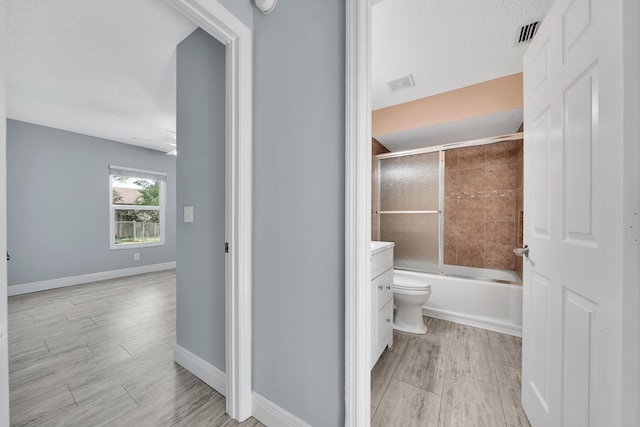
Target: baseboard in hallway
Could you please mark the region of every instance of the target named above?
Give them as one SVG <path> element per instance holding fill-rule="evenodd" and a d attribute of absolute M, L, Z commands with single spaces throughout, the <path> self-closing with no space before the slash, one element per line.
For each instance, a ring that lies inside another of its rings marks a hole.
<path fill-rule="evenodd" d="M 89 283 L 99 281 L 125 277 L 141 274 L 168 270 L 176 268 L 176 261 L 171 262 L 162 263 L 122 269 L 100 272 L 54 279 L 15 285 L 8 286 L 8 296 L 20 295 L 35 292 Z"/>

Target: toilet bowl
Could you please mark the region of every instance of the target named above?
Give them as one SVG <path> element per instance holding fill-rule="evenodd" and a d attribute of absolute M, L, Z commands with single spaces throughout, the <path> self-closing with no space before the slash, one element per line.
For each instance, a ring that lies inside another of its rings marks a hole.
<path fill-rule="evenodd" d="M 395 310 L 394 321 L 394 329 L 405 332 L 417 334 L 426 334 L 427 328 L 423 320 L 422 306 L 428 301 L 431 294 L 431 285 L 421 280 L 415 279 L 403 279 L 401 280 L 394 275 L 393 293 Z"/>

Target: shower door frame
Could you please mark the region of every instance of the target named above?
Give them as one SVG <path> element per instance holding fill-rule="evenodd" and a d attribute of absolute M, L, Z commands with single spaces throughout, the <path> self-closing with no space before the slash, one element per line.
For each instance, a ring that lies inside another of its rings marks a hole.
<path fill-rule="evenodd" d="M 381 214 L 438 214 L 438 234 L 439 238 L 438 249 L 438 272 L 428 272 L 442 274 L 444 233 L 443 234 L 444 220 L 443 212 L 444 204 L 444 158 L 441 144 L 440 146 L 427 147 L 418 149 L 386 153 L 374 156 L 377 163 L 377 174 L 375 183 L 376 201 L 375 213 L 376 215 L 376 237 L 379 242 L 381 231 Z M 439 152 L 438 165 L 439 169 L 438 174 L 438 210 L 432 210 L 394 211 L 386 211 L 382 212 L 380 208 L 380 196 L 381 160 L 403 157 L 428 153 Z"/>
<path fill-rule="evenodd" d="M 502 142 L 524 140 L 524 132 L 517 132 L 515 133 L 444 144 L 409 150 L 379 154 L 374 157 L 377 163 L 375 189 L 371 190 L 376 192 L 376 239 L 380 240 L 381 225 L 380 217 L 381 213 L 380 208 L 380 188 L 381 160 L 395 158 L 438 152 L 439 152 L 439 208 L 437 212 L 439 216 L 439 241 L 438 272 L 429 272 L 427 273 L 443 274 L 444 256 L 444 183 L 445 168 L 444 163 L 445 158 L 444 153 L 449 150 L 487 145 Z M 388 214 L 397 213 L 437 213 L 434 211 L 384 211 Z"/>

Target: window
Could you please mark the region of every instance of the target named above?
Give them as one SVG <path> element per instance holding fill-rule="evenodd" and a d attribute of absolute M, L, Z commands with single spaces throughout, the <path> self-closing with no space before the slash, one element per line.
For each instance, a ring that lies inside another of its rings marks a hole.
<path fill-rule="evenodd" d="M 119 249 L 163 245 L 165 241 L 165 217 L 164 213 L 166 173 L 148 171 L 111 165 L 110 170 L 109 198 L 110 202 L 110 249 Z"/>

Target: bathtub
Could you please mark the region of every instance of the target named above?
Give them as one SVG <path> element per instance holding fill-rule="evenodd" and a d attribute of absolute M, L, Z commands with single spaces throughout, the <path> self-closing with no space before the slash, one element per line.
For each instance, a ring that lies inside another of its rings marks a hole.
<path fill-rule="evenodd" d="M 430 298 L 423 308 L 423 315 L 470 325 L 521 337 L 522 331 L 522 303 L 523 291 L 517 275 L 509 275 L 508 272 L 483 269 L 470 269 L 466 267 L 449 266 L 445 265 L 442 269 L 448 274 L 433 274 L 394 269 L 394 284 L 410 281 L 423 281 L 431 285 L 432 293 Z M 473 275 L 484 278 L 472 278 L 462 277 Z"/>

